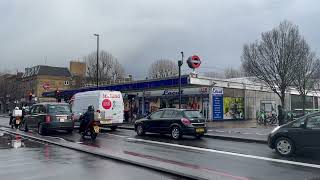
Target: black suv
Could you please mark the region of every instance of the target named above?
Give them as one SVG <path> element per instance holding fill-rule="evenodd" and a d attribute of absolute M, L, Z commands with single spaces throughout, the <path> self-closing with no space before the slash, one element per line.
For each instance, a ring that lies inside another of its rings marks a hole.
<path fill-rule="evenodd" d="M 145 118 L 135 121 L 135 130 L 139 136 L 143 135 L 147 132 L 165 134 L 171 134 L 172 138 L 176 140 L 180 138 L 184 135 L 193 135 L 199 138 L 204 135 L 207 131 L 205 120 L 198 110 L 190 110 L 171 108 L 167 108 L 165 109 L 161 109 L 153 113 Z"/>

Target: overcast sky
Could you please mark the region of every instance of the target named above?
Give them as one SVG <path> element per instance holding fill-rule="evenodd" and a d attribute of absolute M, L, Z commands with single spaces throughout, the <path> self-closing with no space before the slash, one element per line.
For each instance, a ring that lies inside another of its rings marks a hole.
<path fill-rule="evenodd" d="M 203 63 L 200 68 L 202 72 L 219 71 L 226 67 L 239 67 L 243 44 L 255 41 L 260 37 L 261 32 L 269 30 L 276 26 L 283 20 L 288 20 L 298 25 L 301 31 L 313 49 L 319 56 L 320 35 L 319 31 L 320 25 L 320 1 L 296 0 L 196 0 L 99 0 L 0 0 L 0 70 L 18 70 L 23 71 L 25 67 L 29 67 L 41 64 L 56 66 L 68 66 L 70 60 L 81 59 L 85 55 L 96 50 L 96 39 L 93 34 L 100 33 L 100 47 L 114 55 L 124 66 L 127 73 L 131 73 L 137 78 L 142 78 L 146 76 L 148 66 L 158 58 L 168 58 L 174 60 L 180 59 L 180 51 L 184 51 L 186 57 L 195 54 L 200 56 Z M 184 63 L 184 69 L 188 69 Z"/>

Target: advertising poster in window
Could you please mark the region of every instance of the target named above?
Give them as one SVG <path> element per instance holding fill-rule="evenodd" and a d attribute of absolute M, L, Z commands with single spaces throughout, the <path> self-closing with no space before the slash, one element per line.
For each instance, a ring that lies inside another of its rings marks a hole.
<path fill-rule="evenodd" d="M 223 100 L 223 107 L 224 112 L 223 119 L 244 119 L 244 98 L 240 97 L 224 97 Z"/>

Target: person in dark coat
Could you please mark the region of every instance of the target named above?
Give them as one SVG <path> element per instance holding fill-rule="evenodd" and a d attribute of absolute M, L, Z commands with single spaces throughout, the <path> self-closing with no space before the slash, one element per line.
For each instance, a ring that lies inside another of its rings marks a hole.
<path fill-rule="evenodd" d="M 89 107 L 88 105 L 88 110 L 81 116 L 80 121 L 81 121 L 79 129 L 79 133 L 84 132 L 82 131 L 86 131 L 85 130 L 90 122 L 90 121 L 94 120 L 94 108 L 91 104 Z"/>

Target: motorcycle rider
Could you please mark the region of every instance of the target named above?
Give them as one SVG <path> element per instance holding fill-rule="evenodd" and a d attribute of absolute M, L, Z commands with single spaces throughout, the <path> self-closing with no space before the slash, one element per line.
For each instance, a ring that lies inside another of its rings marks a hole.
<path fill-rule="evenodd" d="M 15 117 L 13 117 L 13 111 L 18 110 L 19 110 L 19 107 L 15 107 L 15 108 L 10 114 L 10 118 L 9 125 L 11 125 L 14 123 L 13 119 L 14 121 Z"/>
<path fill-rule="evenodd" d="M 80 133 L 85 131 L 87 127 L 90 122 L 90 121 L 94 120 L 94 106 L 90 105 L 87 110 L 80 118 L 81 124 L 80 122 L 79 133 Z"/>

